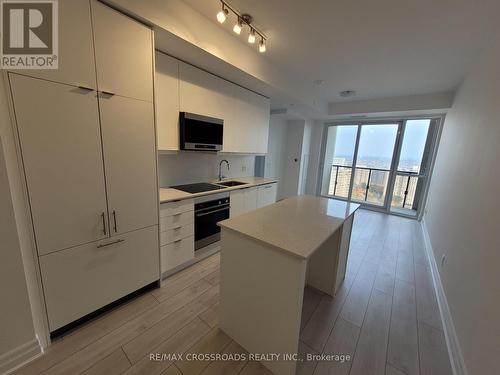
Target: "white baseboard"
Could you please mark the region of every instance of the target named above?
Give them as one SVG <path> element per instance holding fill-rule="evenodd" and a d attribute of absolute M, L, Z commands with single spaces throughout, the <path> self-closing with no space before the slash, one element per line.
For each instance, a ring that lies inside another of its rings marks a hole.
<path fill-rule="evenodd" d="M 12 372 L 41 355 L 43 352 L 41 346 L 36 338 L 0 356 L 0 374 L 4 375 L 8 374 Z"/>
<path fill-rule="evenodd" d="M 437 265 L 427 229 L 427 227 L 424 218 L 421 222 L 421 227 L 424 238 L 426 254 L 430 265 L 434 288 L 436 293 L 439 308 L 450 359 L 454 375 L 468 375 L 461 349 L 456 333 L 452 317 L 443 287 L 441 281 Z"/>

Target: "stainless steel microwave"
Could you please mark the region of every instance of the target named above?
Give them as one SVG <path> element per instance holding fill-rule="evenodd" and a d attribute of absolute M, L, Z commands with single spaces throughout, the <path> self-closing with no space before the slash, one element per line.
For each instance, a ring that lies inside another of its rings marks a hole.
<path fill-rule="evenodd" d="M 224 120 L 186 112 L 180 112 L 179 122 L 180 130 L 180 150 L 217 151 L 222 150 L 223 140 L 223 121 Z"/>

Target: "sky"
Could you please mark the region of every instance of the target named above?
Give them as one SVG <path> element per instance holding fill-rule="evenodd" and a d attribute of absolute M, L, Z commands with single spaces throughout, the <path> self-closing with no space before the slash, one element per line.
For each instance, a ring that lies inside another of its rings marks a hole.
<path fill-rule="evenodd" d="M 390 159 L 392 155 L 397 132 L 397 124 L 389 124 L 385 125 L 366 125 L 362 126 L 359 149 L 359 158 L 373 158 Z M 429 124 L 430 120 L 408 120 L 407 123 L 401 153 L 401 160 L 420 160 L 425 144 Z M 353 155 L 354 149 L 356 138 L 357 126 L 351 125 L 338 127 L 335 148 L 335 155 L 340 156 Z"/>

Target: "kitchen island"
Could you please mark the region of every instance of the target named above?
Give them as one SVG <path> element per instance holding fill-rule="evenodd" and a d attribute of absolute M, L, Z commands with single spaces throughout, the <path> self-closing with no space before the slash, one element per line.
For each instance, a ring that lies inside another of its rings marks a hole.
<path fill-rule="evenodd" d="M 275 374 L 295 374 L 296 362 L 293 357 L 298 351 L 299 336 L 304 289 L 306 284 L 333 296 L 344 279 L 354 213 L 360 205 L 326 198 L 311 196 L 296 196 L 219 223 L 222 229 L 221 250 L 221 270 L 219 322 L 221 329 L 252 354 L 273 354 L 274 361 L 261 362 Z"/>

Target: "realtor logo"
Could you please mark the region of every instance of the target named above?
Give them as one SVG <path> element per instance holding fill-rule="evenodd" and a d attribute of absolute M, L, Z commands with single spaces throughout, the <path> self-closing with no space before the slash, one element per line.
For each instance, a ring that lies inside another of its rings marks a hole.
<path fill-rule="evenodd" d="M 58 5 L 57 0 L 23 1 L 17 0 L 0 0 L 2 28 L 1 67 L 5 69 L 58 69 Z"/>

